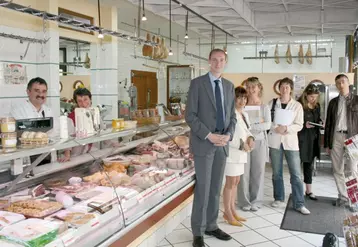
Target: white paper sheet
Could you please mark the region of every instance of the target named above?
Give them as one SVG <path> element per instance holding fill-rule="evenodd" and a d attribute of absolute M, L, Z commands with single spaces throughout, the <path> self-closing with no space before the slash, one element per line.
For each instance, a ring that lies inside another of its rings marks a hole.
<path fill-rule="evenodd" d="M 275 115 L 274 120 L 275 124 L 279 125 L 288 126 L 292 124 L 294 119 L 294 112 L 293 110 L 289 110 L 283 109 L 277 108 L 279 109 L 275 109 Z"/>
<path fill-rule="evenodd" d="M 250 122 L 253 123 L 257 123 L 261 122 L 262 117 L 261 114 L 260 106 L 245 106 L 244 111 L 248 114 Z"/>

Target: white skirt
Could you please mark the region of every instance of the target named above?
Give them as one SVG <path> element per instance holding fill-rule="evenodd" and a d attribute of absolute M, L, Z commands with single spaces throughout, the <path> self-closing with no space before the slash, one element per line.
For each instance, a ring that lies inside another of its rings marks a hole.
<path fill-rule="evenodd" d="M 225 176 L 239 176 L 243 174 L 244 174 L 244 169 L 245 163 L 234 163 L 228 162 L 226 163 L 225 172 Z"/>

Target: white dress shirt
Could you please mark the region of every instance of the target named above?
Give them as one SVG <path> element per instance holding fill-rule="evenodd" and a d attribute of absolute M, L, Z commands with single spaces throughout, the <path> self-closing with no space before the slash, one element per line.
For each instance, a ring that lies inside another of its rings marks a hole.
<path fill-rule="evenodd" d="M 280 149 L 282 143 L 284 150 L 299 151 L 298 137 L 297 133 L 303 128 L 304 120 L 304 115 L 303 109 L 301 104 L 295 100 L 291 99 L 287 105 L 285 109 L 288 110 L 292 110 L 294 113 L 294 119 L 291 125 L 287 126 L 287 130 L 286 134 L 280 134 L 275 132 L 275 128 L 278 127 L 273 120 L 270 131 L 268 135 L 268 144 L 270 148 Z M 282 109 L 281 102 L 279 98 L 277 98 L 275 109 Z M 271 110 L 273 101 L 271 100 L 268 104 Z"/>
<path fill-rule="evenodd" d="M 347 131 L 348 127 L 347 129 L 347 106 L 346 97 L 340 95 L 339 98 L 337 116 L 336 127 L 336 131 Z"/>
<path fill-rule="evenodd" d="M 10 115 L 16 119 L 21 119 L 38 118 L 49 117 L 53 117 L 53 113 L 51 109 L 45 105 L 42 105 L 40 110 L 38 111 L 36 107 L 28 100 L 25 100 L 25 101 L 15 105 L 12 105 L 10 113 Z"/>
<path fill-rule="evenodd" d="M 48 132 L 49 137 L 54 137 L 58 134 L 57 125 L 58 127 L 57 120 L 58 119 L 55 119 L 51 108 L 50 108 L 44 104 L 42 105 L 40 110 L 38 111 L 36 107 L 28 100 L 26 100 L 18 104 L 12 105 L 10 112 L 10 115 L 16 119 L 16 120 L 21 119 L 41 118 L 46 117 L 53 117 L 53 129 Z"/>

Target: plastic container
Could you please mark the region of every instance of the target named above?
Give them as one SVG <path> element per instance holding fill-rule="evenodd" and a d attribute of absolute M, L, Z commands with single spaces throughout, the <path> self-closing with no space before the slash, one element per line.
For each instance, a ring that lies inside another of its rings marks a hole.
<path fill-rule="evenodd" d="M 5 239 L 11 242 L 17 243 L 27 247 L 42 247 L 51 242 L 57 237 L 59 227 L 59 223 L 44 220 L 36 219 L 28 219 L 14 224 L 7 227 L 0 231 L 0 239 Z"/>
<path fill-rule="evenodd" d="M 0 211 L 0 229 L 1 229 L 10 225 L 16 223 L 20 221 L 25 220 L 25 217 L 23 215 L 9 212 L 4 211 Z"/>
<path fill-rule="evenodd" d="M 123 118 L 119 118 L 117 119 L 113 119 L 112 122 L 112 128 L 115 129 L 124 129 L 124 120 Z"/>
<path fill-rule="evenodd" d="M 137 121 L 125 121 L 124 124 L 124 128 L 129 129 L 136 128 L 137 126 Z"/>
<path fill-rule="evenodd" d="M 3 133 L 7 133 L 16 132 L 16 122 L 15 118 L 11 117 L 4 117 L 6 118 L 1 118 L 1 122 L 0 120 L 1 126 L 1 132 Z"/>
<path fill-rule="evenodd" d="M 11 133 L 2 133 L 1 135 L 1 139 L 2 147 L 3 149 L 12 148 L 16 148 L 17 142 L 17 133 L 15 132 Z"/>

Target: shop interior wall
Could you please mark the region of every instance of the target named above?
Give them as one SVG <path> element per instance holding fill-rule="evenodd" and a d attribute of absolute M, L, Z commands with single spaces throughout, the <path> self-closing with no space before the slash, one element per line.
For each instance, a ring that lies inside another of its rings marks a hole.
<path fill-rule="evenodd" d="M 48 83 L 49 89 L 47 104 L 54 109 L 55 114 L 59 114 L 59 76 L 58 70 L 59 54 L 59 36 L 82 40 L 96 44 L 98 40 L 97 36 L 59 28 L 55 22 L 48 22 L 47 29 L 47 37 L 51 37 L 48 43 L 42 47 L 38 44 L 31 44 L 25 58 L 22 61 L 19 57 L 25 53 L 27 42 L 21 43 L 17 40 L 0 37 L 0 116 L 8 115 L 11 105 L 19 103 L 27 98 L 26 89 L 26 85 L 5 85 L 3 76 L 4 64 L 19 64 L 26 67 L 27 80 L 38 76 L 43 77 Z M 37 18 L 27 14 L 23 14 L 0 7 L 0 32 L 43 39 L 43 24 L 41 18 Z M 16 0 L 12 2 L 27 6 L 57 14 L 59 7 L 82 13 L 94 17 L 95 23 L 98 22 L 97 13 L 97 4 L 83 0 L 75 1 L 64 0 L 59 1 L 55 0 L 43 0 L 39 1 L 33 0 Z M 102 26 L 106 27 L 111 24 L 113 15 L 112 16 L 113 9 L 105 6 L 101 10 L 102 16 Z M 90 70 L 86 70 L 86 75 L 91 74 Z M 110 42 L 111 39 L 106 38 L 106 42 Z M 40 53 L 43 48 L 44 52 Z"/>
<path fill-rule="evenodd" d="M 292 64 L 288 64 L 285 58 L 280 58 L 279 64 L 275 63 L 274 59 L 244 59 L 244 57 L 259 57 L 259 51 L 263 50 L 268 52 L 267 56 L 273 57 L 277 42 L 286 42 L 286 44 L 278 44 L 279 56 L 286 56 L 286 53 L 288 44 L 289 42 L 292 56 L 298 56 L 299 48 L 300 47 L 299 43 L 303 42 L 303 50 L 305 55 L 308 49 L 308 42 L 312 42 L 311 44 L 312 56 L 316 55 L 316 36 L 300 36 L 286 37 L 288 36 L 274 39 L 264 39 L 264 42 L 270 42 L 270 44 L 260 45 L 261 40 L 257 39 L 258 45 L 252 44 L 244 44 L 232 45 L 228 46 L 229 62 L 226 69 L 226 73 L 280 73 L 284 71 L 290 73 L 305 73 L 328 72 L 339 72 L 339 58 L 345 56 L 345 36 L 337 36 L 333 37 L 329 36 L 323 37 L 318 36 L 317 39 L 321 41 L 317 45 L 318 50 L 317 55 L 332 55 L 332 62 L 330 58 L 312 58 L 312 64 L 308 64 L 306 59 L 303 64 L 299 63 L 298 58 L 292 58 Z M 257 40 L 248 40 L 247 43 L 255 43 Z M 326 41 L 331 39 L 335 41 L 332 42 Z"/>
<path fill-rule="evenodd" d="M 294 74 L 295 75 L 305 76 L 305 83 L 306 85 L 313 80 L 320 80 L 328 85 L 332 85 L 335 83 L 334 78 L 340 73 L 224 73 L 224 77 L 233 82 L 235 86 L 239 86 L 245 80 L 249 77 L 258 77 L 264 88 L 263 99 L 263 103 L 267 103 L 274 98 L 278 97 L 273 90 L 273 86 L 276 81 L 285 77 L 293 78 Z M 353 73 L 346 73 L 351 83 L 353 83 L 354 75 Z"/>
<path fill-rule="evenodd" d="M 157 72 L 158 80 L 158 103 L 166 104 L 167 100 L 167 81 L 166 77 L 167 72 L 166 68 L 168 64 L 158 62 L 147 59 L 133 58 L 134 55 L 142 56 L 142 46 L 134 46 L 134 44 L 119 39 L 118 50 L 118 80 L 122 81 L 127 78 L 128 82 L 130 82 L 131 75 L 129 71 L 134 70 Z M 185 28 L 175 23 L 172 23 L 172 48 L 174 55 L 167 58 L 166 61 L 168 61 L 184 65 L 194 65 L 196 70 L 195 73 L 196 76 L 206 73 L 208 70 L 208 64 L 207 60 L 200 60 L 184 56 L 183 54 L 184 48 L 184 44 L 179 44 L 179 49 L 178 51 L 177 35 L 179 35 L 179 40 L 184 43 Z M 137 18 L 137 6 L 123 0 L 120 0 L 120 7 L 118 10 L 118 25 L 119 29 L 124 30 L 130 33 L 134 33 L 134 28 L 127 25 L 128 24 L 134 25 L 134 18 Z M 169 23 L 167 19 L 156 15 L 146 10 L 147 21 L 141 23 L 141 28 L 150 31 L 157 34 L 160 27 L 160 33 L 169 38 Z M 207 37 L 201 37 L 196 33 L 192 32 L 189 32 L 189 38 L 186 51 L 198 55 L 200 54 L 198 43 L 200 38 L 202 42 L 208 42 Z M 119 99 L 125 100 L 129 100 L 128 94 L 122 84 L 119 89 Z M 201 54 L 203 57 L 207 57 L 207 53 L 203 49 Z M 143 66 L 143 64 L 158 68 L 160 69 L 154 69 Z M 146 33 L 145 31 L 141 31 L 141 36 L 145 37 Z M 169 47 L 169 40 L 166 38 L 166 46 Z"/>
<path fill-rule="evenodd" d="M 64 98 L 70 99 L 74 98 L 73 97 L 74 88 L 73 88 L 75 81 L 79 81 L 78 80 L 82 81 L 85 87 L 90 90 L 92 88 L 90 87 L 91 81 L 91 76 L 89 75 L 69 75 L 65 76 L 60 76 L 60 82 L 62 83 L 63 87 L 62 91 L 60 93 L 61 98 L 66 97 Z"/>

